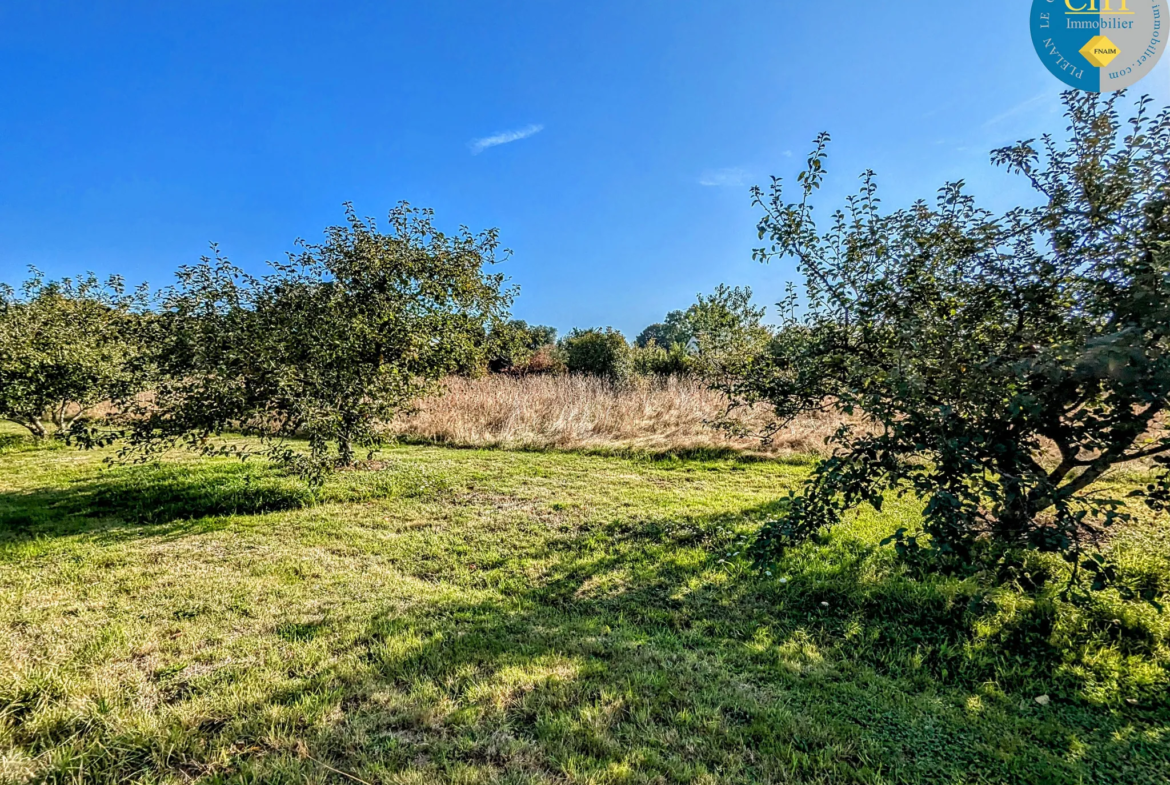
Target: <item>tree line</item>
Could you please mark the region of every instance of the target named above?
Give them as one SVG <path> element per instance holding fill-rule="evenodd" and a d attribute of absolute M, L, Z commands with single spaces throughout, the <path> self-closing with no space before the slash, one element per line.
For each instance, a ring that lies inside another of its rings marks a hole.
<path fill-rule="evenodd" d="M 558 340 L 556 329 L 511 319 L 509 310 L 517 291 L 493 267 L 508 254 L 500 250 L 496 231 L 447 235 L 436 228 L 432 212 L 403 203 L 391 210 L 385 230 L 346 207 L 345 224 L 328 228 L 323 243 L 306 243 L 258 277 L 235 266 L 213 246 L 212 255 L 178 270 L 173 284 L 153 293 L 144 285 L 129 291 L 120 276 L 101 281 L 92 275 L 51 281 L 36 271 L 18 288 L 0 286 L 0 416 L 24 427 L 38 440 L 55 435 L 86 446 L 118 443 L 128 459 L 145 460 L 178 446 L 219 454 L 257 450 L 222 435 L 235 433 L 259 438 L 261 454 L 317 480 L 332 467 L 352 464 L 382 444 L 382 425 L 436 390 L 442 378 L 452 375 L 567 373 L 594 374 L 620 383 L 637 374 L 714 374 L 741 356 L 762 348 L 773 337 L 747 289 L 722 286 L 687 310 L 668 315 L 669 334 L 653 324 L 632 344 L 613 328 L 574 329 Z"/>
<path fill-rule="evenodd" d="M 825 225 L 814 222 L 814 200 L 826 177 L 828 135 L 819 136 L 790 202 L 781 179 L 751 192 L 759 213 L 757 260 L 795 259 L 804 281 L 780 300 L 781 324 L 767 326 L 748 289 L 724 286 L 644 330 L 632 344 L 612 328 L 573 330 L 556 341 L 556 331 L 509 318 L 515 291 L 493 266 L 504 257 L 496 232 L 443 234 L 429 211 L 399 204 L 383 229 L 347 208 L 345 221 L 254 278 L 217 253 L 178 271 L 176 283 L 155 294 L 91 276 L 51 282 L 36 274 L 18 290 L 0 291 L 0 414 L 43 438 L 54 428 L 82 446 L 116 443 L 126 459 L 146 460 L 179 445 L 208 454 L 261 453 L 312 479 L 371 454 L 383 443 L 382 425 L 454 373 L 594 373 L 619 381 L 639 373 L 700 374 L 734 406 L 767 406 L 776 414 L 772 432 L 799 416 L 828 409 L 858 416 L 860 427 L 846 420 L 833 438 L 833 451 L 758 535 L 751 551 L 761 565 L 835 525 L 859 503 L 880 507 L 887 493 L 915 493 L 925 503 L 922 525 L 899 530 L 889 541 L 903 558 L 957 571 L 990 569 L 1001 579 L 1020 569 L 1021 552 L 1059 552 L 1098 586 L 1111 581 L 1111 567 L 1091 547 L 1108 525 L 1131 518 L 1134 501 L 1165 512 L 1170 497 L 1170 110 L 1153 111 L 1144 97 L 1128 121 L 1116 109 L 1121 96 L 1065 93 L 1067 132 L 994 150 L 991 162 L 1023 178 L 1036 199 L 998 214 L 979 206 L 960 180 L 901 210 L 883 211 L 872 171 Z M 1150 482 L 1119 499 L 1094 486 L 1111 468 L 1134 461 L 1151 462 Z M 115 416 L 89 420 L 86 414 L 105 402 Z M 1145 584 L 1125 590 L 1149 598 L 1160 590 Z M 230 432 L 256 437 L 250 442 L 220 438 Z"/>

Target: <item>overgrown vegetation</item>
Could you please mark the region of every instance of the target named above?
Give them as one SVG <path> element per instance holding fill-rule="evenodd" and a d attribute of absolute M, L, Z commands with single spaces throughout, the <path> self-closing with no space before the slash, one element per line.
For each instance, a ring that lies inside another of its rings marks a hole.
<path fill-rule="evenodd" d="M 863 175 L 861 189 L 822 233 L 813 221 L 811 199 L 824 180 L 827 136 L 822 136 L 798 179 L 799 201 L 786 203 L 780 180 L 754 198 L 764 211 L 758 231 L 771 245 L 756 252 L 761 260 L 793 255 L 806 278 L 806 303 L 776 336 L 777 350 L 724 386 L 739 401 L 771 403 L 782 419 L 831 406 L 872 419 L 877 429 L 842 428 L 835 438 L 839 452 L 820 464 L 804 488 L 760 534 L 752 550 L 767 565 L 788 548 L 842 522 L 844 513 L 865 501 L 880 509 L 887 491 L 911 491 L 927 500 L 923 519 L 892 534 L 898 552 L 915 559 L 928 547 L 940 566 L 958 570 L 991 565 L 995 580 L 1007 580 L 1024 570 L 1020 549 L 1060 553 L 1072 564 L 1072 590 L 1080 570 L 1094 589 L 1109 585 L 1153 601 L 1161 591 L 1156 581 L 1125 581 L 1099 553 L 1087 558 L 1103 527 L 1132 518 L 1132 498 L 1163 511 L 1170 496 L 1170 433 L 1162 416 L 1170 400 L 1170 109 L 1152 117 L 1145 98 L 1128 124 L 1120 121 L 1114 96 L 1067 95 L 1068 143 L 1047 136 L 993 152 L 993 161 L 1028 179 L 1041 203 L 995 215 L 979 207 L 958 182 L 942 187 L 935 202 L 883 213 L 872 172 Z M 1163 467 L 1148 483 L 1118 496 L 1094 484 L 1118 465 L 1151 459 Z M 1055 445 L 1057 460 L 1044 460 L 1045 443 Z"/>
<path fill-rule="evenodd" d="M 508 320 L 493 325 L 486 338 L 487 348 L 487 371 L 495 373 L 537 373 L 548 372 L 553 369 L 544 367 L 537 355 L 555 345 L 557 331 L 553 327 L 538 325 L 530 325 L 523 320 Z"/>
<path fill-rule="evenodd" d="M 614 381 L 621 381 L 627 378 L 632 370 L 630 348 L 623 334 L 609 327 L 602 329 L 573 329 L 561 340 L 559 347 L 564 357 L 567 370 L 573 373 L 594 375 Z"/>
<path fill-rule="evenodd" d="M 421 401 L 413 411 L 401 415 L 389 424 L 389 432 L 403 441 L 469 447 L 540 450 L 574 450 L 616 454 L 737 454 L 809 460 L 826 453 L 826 440 L 842 422 L 836 413 L 815 413 L 792 422 L 766 445 L 752 434 L 765 429 L 772 418 L 767 407 L 738 408 L 733 415 L 741 434 L 709 425 L 724 415 L 728 401 L 695 376 L 634 377 L 619 385 L 595 376 L 559 374 L 497 374 L 471 378 L 455 377 L 445 381 L 443 393 Z"/>

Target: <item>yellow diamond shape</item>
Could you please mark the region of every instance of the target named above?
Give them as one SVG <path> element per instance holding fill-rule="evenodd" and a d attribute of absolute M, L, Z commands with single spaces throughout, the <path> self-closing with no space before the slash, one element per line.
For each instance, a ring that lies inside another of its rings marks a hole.
<path fill-rule="evenodd" d="M 1099 34 L 1087 42 L 1080 52 L 1091 64 L 1099 68 L 1107 66 L 1120 52 L 1119 48 L 1105 36 Z"/>

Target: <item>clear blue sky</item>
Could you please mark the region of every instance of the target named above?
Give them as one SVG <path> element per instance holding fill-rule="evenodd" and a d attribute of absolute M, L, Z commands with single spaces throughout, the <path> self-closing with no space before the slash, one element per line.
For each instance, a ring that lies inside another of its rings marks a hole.
<path fill-rule="evenodd" d="M 342 217 L 341 202 L 351 199 L 361 214 L 381 216 L 399 199 L 435 208 L 442 226 L 498 227 L 515 256 L 503 268 L 522 289 L 515 315 L 557 327 L 613 325 L 630 335 L 721 282 L 752 285 L 760 302 L 773 303 L 794 271 L 788 263 L 762 267 L 750 259 L 756 217 L 747 185 L 796 172 L 814 134 L 825 129 L 834 134 L 826 209 L 867 165 L 878 171 L 887 207 L 932 194 L 944 180 L 963 177 L 989 205 L 1002 206 L 1020 193 L 1016 181 L 989 168 L 988 149 L 1063 126 L 1056 101 L 1062 85 L 1044 70 L 1029 41 L 1027 0 L 855 2 L 635 2 L 280 2 L 116 3 L 95 1 L 71 4 L 7 2 L 0 5 L 0 277 L 13 282 L 30 263 L 55 276 L 88 270 L 166 285 L 176 265 L 194 261 L 216 240 L 232 260 L 253 271 Z M 1165 104 L 1170 94 L 1169 57 L 1138 88 Z M 510 133 L 527 137 L 477 150 L 474 142 Z"/>

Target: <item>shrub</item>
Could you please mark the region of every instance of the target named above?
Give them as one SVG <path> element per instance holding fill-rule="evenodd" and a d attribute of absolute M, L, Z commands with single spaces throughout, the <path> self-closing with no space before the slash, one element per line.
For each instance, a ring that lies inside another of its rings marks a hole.
<path fill-rule="evenodd" d="M 699 295 L 698 301 L 686 311 L 686 319 L 693 336 L 691 351 L 694 359 L 693 366 L 698 373 L 713 380 L 741 375 L 748 372 L 753 362 L 768 351 L 772 333 L 762 322 L 765 312 L 765 308 L 752 306 L 752 290 L 747 287 L 729 287 L 721 284 L 710 296 Z"/>
<path fill-rule="evenodd" d="M 639 335 L 634 347 L 633 360 L 635 369 L 641 373 L 671 374 L 692 373 L 713 379 L 744 372 L 753 357 L 767 352 L 772 335 L 770 328 L 761 323 L 766 309 L 751 305 L 752 292 L 750 288 L 721 285 L 710 295 L 699 295 L 696 303 L 684 311 L 673 311 L 668 314 L 664 323 L 650 325 Z"/>
<path fill-rule="evenodd" d="M 511 373 L 522 375 L 538 375 L 547 374 L 554 375 L 566 373 L 567 367 L 561 353 L 555 345 L 545 345 L 535 350 L 525 362 L 510 369 Z"/>
<path fill-rule="evenodd" d="M 492 327 L 487 337 L 487 367 L 490 372 L 518 371 L 529 364 L 536 352 L 556 342 L 556 329 L 548 326 L 529 325 L 523 320 L 512 320 L 498 323 Z"/>
<path fill-rule="evenodd" d="M 575 328 L 561 340 L 560 345 L 568 371 L 572 373 L 591 374 L 615 380 L 625 379 L 630 374 L 630 348 L 623 335 L 610 327 L 602 329 L 591 329 L 583 330 Z"/>
<path fill-rule="evenodd" d="M 694 359 L 684 344 L 676 343 L 666 348 L 653 341 L 642 347 L 632 347 L 631 354 L 633 371 L 643 375 L 678 376 L 691 374 L 694 369 Z"/>

